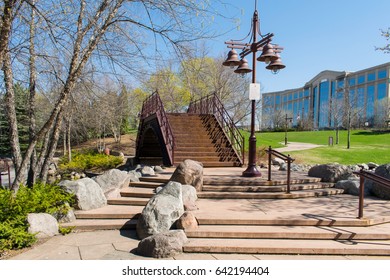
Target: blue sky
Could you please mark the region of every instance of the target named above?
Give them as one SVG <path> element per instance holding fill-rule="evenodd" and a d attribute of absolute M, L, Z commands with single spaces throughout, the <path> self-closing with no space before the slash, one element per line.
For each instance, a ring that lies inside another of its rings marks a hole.
<path fill-rule="evenodd" d="M 385 38 L 381 36 L 380 30 L 390 28 L 390 0 L 329 0 L 325 1 L 313 0 L 257 0 L 261 24 L 261 32 L 265 34 L 270 32 L 275 34 L 273 41 L 284 47 L 282 58 L 286 68 L 275 75 L 266 70 L 264 64 L 257 62 L 257 80 L 262 84 L 263 92 L 275 91 L 300 87 L 320 72 L 324 70 L 349 71 L 355 71 L 367 68 L 390 61 L 390 54 L 385 54 L 380 51 L 376 51 L 374 47 L 380 47 L 386 44 Z M 214 25 L 220 30 L 231 30 L 217 39 L 209 41 L 208 44 L 212 51 L 211 55 L 218 56 L 228 52 L 224 42 L 233 39 L 242 39 L 248 34 L 254 9 L 255 0 L 226 0 L 225 2 L 233 6 L 227 6 L 221 5 L 219 12 L 238 19 L 240 23 L 238 28 L 234 28 L 236 24 L 231 20 L 215 19 Z"/>

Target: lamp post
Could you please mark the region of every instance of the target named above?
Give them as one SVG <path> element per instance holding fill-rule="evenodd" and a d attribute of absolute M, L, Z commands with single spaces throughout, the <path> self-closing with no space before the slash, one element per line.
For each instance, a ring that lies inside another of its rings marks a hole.
<path fill-rule="evenodd" d="M 223 63 L 224 66 L 228 66 L 232 68 L 238 66 L 234 72 L 243 75 L 252 72 L 252 84 L 256 84 L 256 60 L 267 63 L 266 69 L 270 70 L 275 74 L 285 67 L 282 62 L 279 54 L 283 48 L 275 44 L 270 44 L 274 34 L 270 33 L 262 35 L 260 31 L 260 23 L 257 8 L 257 1 L 255 0 L 255 9 L 252 20 L 252 27 L 247 37 L 241 40 L 233 40 L 225 42 L 228 48 L 231 48 L 226 59 Z M 256 147 L 255 122 L 256 100 L 260 100 L 260 93 L 258 89 L 258 93 L 256 97 L 251 96 L 251 120 L 249 144 L 248 168 L 241 174 L 245 177 L 260 177 L 261 175 L 260 171 L 256 169 Z M 252 54 L 252 64 L 253 70 L 249 67 L 248 62 L 245 58 L 248 54 Z M 256 59 L 256 54 L 259 50 L 263 53 Z M 249 43 L 242 43 L 249 37 L 251 38 Z M 242 53 L 238 54 L 234 49 L 240 49 Z M 261 38 L 258 42 L 258 34 Z M 257 88 L 260 89 L 259 85 Z"/>
<path fill-rule="evenodd" d="M 288 126 L 288 122 L 292 122 L 292 118 L 290 116 L 289 118 L 287 114 L 286 113 L 285 120 L 285 145 L 287 146 L 288 141 L 287 136 Z"/>

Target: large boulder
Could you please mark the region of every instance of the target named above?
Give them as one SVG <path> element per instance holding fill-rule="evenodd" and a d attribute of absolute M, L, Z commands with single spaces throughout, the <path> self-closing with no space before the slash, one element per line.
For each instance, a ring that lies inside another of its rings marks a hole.
<path fill-rule="evenodd" d="M 201 191 L 203 187 L 203 167 L 202 163 L 188 159 L 179 164 L 179 165 L 171 176 L 170 181 L 173 181 L 178 182 L 184 185 L 192 185 L 197 191 Z"/>
<path fill-rule="evenodd" d="M 31 213 L 27 215 L 27 221 L 29 225 L 28 230 L 29 233 L 36 234 L 36 237 L 40 238 L 44 238 L 51 237 L 59 233 L 59 228 L 57 220 L 52 216 L 50 214 L 44 213 Z"/>
<path fill-rule="evenodd" d="M 176 228 L 185 230 L 194 229 L 198 228 L 198 222 L 195 216 L 192 212 L 184 212 L 184 213 L 176 222 Z"/>
<path fill-rule="evenodd" d="M 330 182 L 335 183 L 341 180 L 345 180 L 349 177 L 350 177 L 352 173 L 351 169 L 344 165 L 336 164 L 323 164 L 319 165 L 316 165 L 309 169 L 308 174 L 309 176 L 313 177 L 317 177 L 323 179 L 320 181 L 325 182 Z"/>
<path fill-rule="evenodd" d="M 383 199 L 390 200 L 390 188 L 387 188 L 377 183 L 373 182 L 369 180 L 367 180 L 366 184 L 371 186 L 372 188 L 372 194 L 378 197 Z M 375 170 L 375 174 L 390 180 L 390 163 L 389 163 L 377 167 Z"/>
<path fill-rule="evenodd" d="M 118 198 L 122 195 L 120 195 L 120 190 L 123 188 L 128 187 L 130 182 L 131 176 L 128 172 L 119 170 L 120 169 L 112 169 L 107 171 L 106 171 L 101 175 L 91 178 L 96 182 L 97 182 L 102 189 L 104 194 L 107 199 L 114 198 Z"/>
<path fill-rule="evenodd" d="M 102 188 L 92 179 L 88 178 L 84 178 L 79 180 L 74 181 L 66 180 L 60 182 L 59 185 L 63 188 L 68 192 L 74 194 L 76 198 L 76 203 L 74 207 L 80 210 L 89 210 L 103 207 L 103 206 L 107 205 L 107 200 L 104 194 Z"/>
<path fill-rule="evenodd" d="M 170 230 L 176 221 L 184 212 L 184 208 L 182 198 L 182 187 L 180 183 L 174 182 L 169 182 L 166 186 L 149 200 L 138 219 L 136 230 L 139 238 L 142 239 L 152 235 Z"/>
<path fill-rule="evenodd" d="M 189 211 L 198 210 L 198 207 L 196 206 L 196 202 L 198 198 L 197 195 L 197 193 L 196 188 L 190 185 L 182 185 L 182 193 L 184 210 Z"/>
<path fill-rule="evenodd" d="M 165 258 L 172 257 L 179 253 L 182 253 L 183 249 L 183 245 L 188 242 L 188 240 L 183 230 L 174 230 L 166 232 L 156 234 L 140 241 L 137 248 L 137 253 L 143 256 L 157 258 Z"/>
<path fill-rule="evenodd" d="M 335 188 L 339 189 L 343 189 L 345 193 L 357 196 L 359 196 L 360 192 L 360 180 L 358 179 L 351 179 L 347 180 L 341 180 L 336 183 Z M 371 187 L 365 184 L 364 189 L 364 195 L 367 196 L 371 195 Z"/>

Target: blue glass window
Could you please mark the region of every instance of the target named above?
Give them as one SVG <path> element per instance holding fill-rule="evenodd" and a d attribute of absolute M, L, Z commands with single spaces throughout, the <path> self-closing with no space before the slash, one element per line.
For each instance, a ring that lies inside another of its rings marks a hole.
<path fill-rule="evenodd" d="M 280 101 L 281 99 L 279 95 L 277 95 L 276 98 L 276 105 L 280 105 Z"/>
<path fill-rule="evenodd" d="M 305 89 L 304 92 L 304 96 L 307 97 L 310 95 L 310 90 L 309 89 Z"/>
<path fill-rule="evenodd" d="M 379 85 L 378 83 L 377 90 L 377 99 L 380 100 L 386 98 L 388 96 L 387 91 L 386 83 L 380 83 Z"/>
<path fill-rule="evenodd" d="M 313 123 L 314 127 L 318 127 L 318 87 L 314 87 L 313 92 Z"/>
<path fill-rule="evenodd" d="M 378 73 L 378 79 L 380 79 L 387 78 L 388 74 L 387 75 L 387 70 L 385 69 L 381 70 L 379 70 Z"/>
<path fill-rule="evenodd" d="M 375 92 L 375 88 L 373 85 L 367 87 L 367 91 L 366 108 L 366 120 L 368 120 L 374 116 L 374 106 Z"/>
<path fill-rule="evenodd" d="M 367 80 L 368 82 L 373 81 L 376 79 L 376 75 L 375 72 L 370 72 L 372 73 L 368 73 L 367 78 Z"/>
<path fill-rule="evenodd" d="M 320 84 L 319 104 L 319 127 L 329 127 L 329 82 L 324 82 Z"/>
<path fill-rule="evenodd" d="M 357 107 L 361 109 L 362 108 L 364 108 L 365 95 L 365 91 L 364 88 L 358 88 L 357 101 Z"/>
<path fill-rule="evenodd" d="M 358 77 L 358 84 L 362 84 L 365 83 L 365 75 L 362 75 Z"/>
<path fill-rule="evenodd" d="M 349 86 L 354 86 L 356 83 L 356 79 L 354 78 L 350 78 L 348 81 Z"/>

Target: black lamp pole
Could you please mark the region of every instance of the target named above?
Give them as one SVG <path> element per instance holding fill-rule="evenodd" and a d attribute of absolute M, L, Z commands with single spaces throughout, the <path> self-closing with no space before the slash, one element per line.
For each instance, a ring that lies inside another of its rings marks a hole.
<path fill-rule="evenodd" d="M 256 84 L 256 60 L 263 62 L 269 65 L 265 68 L 276 74 L 281 69 L 286 68 L 281 61 L 279 54 L 283 48 L 277 45 L 270 43 L 274 34 L 270 33 L 263 36 L 260 32 L 259 24 L 259 20 L 256 1 L 255 2 L 255 9 L 252 20 L 252 27 L 250 33 L 252 37 L 251 43 L 242 43 L 241 40 L 234 40 L 226 42 L 228 48 L 233 49 L 229 52 L 227 60 L 222 65 L 231 67 L 238 66 L 238 68 L 233 72 L 243 75 L 252 72 L 252 83 Z M 256 144 L 255 125 L 256 99 L 251 99 L 251 120 L 249 144 L 248 168 L 241 174 L 245 177 L 260 177 L 261 175 L 260 171 L 256 168 Z M 253 70 L 249 68 L 249 65 L 244 57 L 250 54 L 252 52 L 252 64 Z M 241 59 L 240 61 L 238 55 L 234 49 L 241 49 L 242 51 L 239 55 Z M 263 51 L 260 57 L 256 59 L 256 53 L 259 51 Z M 258 33 L 262 37 L 260 41 L 257 41 L 257 37 Z"/>

